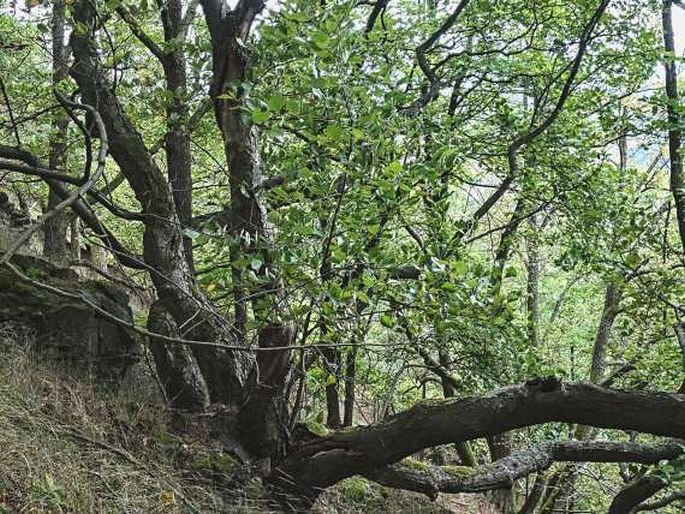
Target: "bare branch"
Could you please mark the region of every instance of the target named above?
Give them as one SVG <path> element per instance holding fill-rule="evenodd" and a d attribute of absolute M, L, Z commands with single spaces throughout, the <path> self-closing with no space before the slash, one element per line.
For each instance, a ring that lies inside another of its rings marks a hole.
<path fill-rule="evenodd" d="M 93 117 L 95 124 L 99 133 L 100 147 L 97 159 L 98 163 L 96 172 L 89 178 L 75 191 L 42 216 L 37 222 L 33 224 L 20 235 L 7 250 L 0 260 L 0 264 L 8 263 L 14 253 L 30 238 L 32 234 L 48 220 L 84 196 L 87 191 L 92 188 L 97 181 L 104 172 L 105 168 L 108 149 L 108 143 L 106 129 L 98 112 L 91 106 L 70 101 L 60 95 L 60 102 L 61 102 L 73 108 L 77 108 L 85 110 Z"/>
<path fill-rule="evenodd" d="M 423 470 L 401 463 L 369 472 L 364 475 L 382 485 L 421 492 L 434 499 L 438 492 L 446 493 L 479 492 L 511 487 L 516 480 L 535 472 L 546 470 L 555 462 L 634 462 L 646 464 L 653 464 L 663 460 L 670 460 L 678 457 L 684 453 L 683 445 L 675 443 L 668 443 L 657 445 L 635 443 L 569 441 L 543 444 L 508 456 L 479 469 L 467 470 L 430 466 Z"/>
<path fill-rule="evenodd" d="M 151 37 L 143 31 L 138 22 L 126 7 L 120 4 L 116 9 L 116 11 L 124 22 L 128 25 L 132 32 L 136 37 L 159 61 L 163 61 L 165 57 L 165 53 L 163 49 L 153 41 Z"/>

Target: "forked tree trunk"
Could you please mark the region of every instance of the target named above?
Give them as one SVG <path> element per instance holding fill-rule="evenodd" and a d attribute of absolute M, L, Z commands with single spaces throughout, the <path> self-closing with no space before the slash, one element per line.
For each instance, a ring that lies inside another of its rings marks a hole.
<path fill-rule="evenodd" d="M 287 323 L 279 321 L 284 310 L 284 298 L 283 289 L 269 251 L 271 236 L 264 204 L 259 197 L 259 187 L 262 182 L 262 165 L 256 127 L 252 124 L 245 85 L 251 80 L 251 58 L 245 44 L 249 37 L 253 22 L 265 5 L 264 0 L 242 0 L 230 11 L 222 0 L 201 0 L 212 43 L 213 73 L 211 92 L 216 118 L 222 133 L 228 163 L 231 205 L 231 258 L 234 263 L 247 257 L 250 262 L 258 262 L 258 275 L 262 282 L 258 287 L 247 287 L 246 267 L 235 266 L 232 270 L 237 334 L 241 341 L 246 340 L 246 325 L 248 317 L 248 293 L 252 298 L 253 316 L 262 326 L 257 337 L 261 348 L 286 347 L 292 343 L 293 330 Z M 257 357 L 258 371 L 253 388 L 239 415 L 240 439 L 250 455 L 261 460 L 268 470 L 272 459 L 282 457 L 286 448 L 288 417 L 285 394 L 285 385 L 290 366 L 290 350 L 259 352 Z"/>
<path fill-rule="evenodd" d="M 101 64 L 94 36 L 97 18 L 92 2 L 80 1 L 73 8 L 74 20 L 82 29 L 72 32 L 70 43 L 74 56 L 71 74 L 79 86 L 83 101 L 98 110 L 107 130 L 111 154 L 132 188 L 144 214 L 143 256 L 159 298 L 178 326 L 189 326 L 184 338 L 203 341 L 236 343 L 229 324 L 198 288 L 185 257 L 181 225 L 167 180 L 152 158 L 139 133 L 124 112 L 122 107 L 109 85 Z M 248 377 L 254 369 L 254 359 L 249 353 L 232 351 L 206 346 L 193 346 L 193 352 L 207 384 L 212 401 L 235 405 L 243 404 L 248 388 Z"/>

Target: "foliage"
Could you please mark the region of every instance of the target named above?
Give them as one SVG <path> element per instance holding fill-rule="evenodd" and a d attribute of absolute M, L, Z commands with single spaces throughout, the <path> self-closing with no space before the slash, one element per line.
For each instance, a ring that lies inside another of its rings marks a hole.
<path fill-rule="evenodd" d="M 615 386 L 676 391 L 682 381 L 682 353 L 672 328 L 683 313 L 685 273 L 665 165 L 666 101 L 660 85 L 661 38 L 660 3 L 629 0 L 612 3 L 585 41 L 587 25 L 600 2 L 471 0 L 453 24 L 444 25 L 455 2 L 379 2 L 290 0 L 269 6 L 250 40 L 241 41 L 252 70 L 217 98 L 229 102 L 244 98 L 240 114 L 258 128 L 264 171 L 263 184 L 239 184 L 264 200 L 273 239 L 249 241 L 253 251 L 240 253 L 246 235 L 235 235 L 216 213 L 229 206 L 229 178 L 222 136 L 211 113 L 192 126 L 192 200 L 196 222 L 181 228 L 194 247 L 198 285 L 223 314 L 233 315 L 235 289 L 255 291 L 247 325 L 250 339 L 257 340 L 260 328 L 279 320 L 297 325 L 297 344 L 336 344 L 296 355 L 288 399 L 294 405 L 300 379 L 302 395 L 292 420 L 305 421 L 322 436 L 327 394 L 341 395 L 347 383 L 355 383 L 357 422 L 375 422 L 422 400 L 469 394 L 547 374 L 579 381 L 589 379 L 607 284 L 615 284 L 622 294 L 605 353 L 603 377 L 629 365 L 634 369 L 615 378 Z M 123 107 L 149 148 L 161 141 L 172 122 L 164 115 L 176 99 L 195 113 L 210 94 L 212 50 L 206 21 L 195 15 L 187 39 L 166 41 L 156 2 L 95 1 L 104 27 L 98 37 L 105 71 Z M 45 158 L 51 140 L 56 109 L 49 67 L 49 14 L 44 5 L 24 12 L 3 4 L 0 19 L 0 73 L 7 98 L 0 98 L 0 144 L 16 145 Z M 188 90 L 168 91 L 163 67 L 120 14 L 122 6 L 133 14 L 136 24 L 167 55 L 178 50 L 187 58 Z M 17 175 L 0 179 L 0 184 L 34 216 L 42 212 L 48 190 L 42 182 Z M 143 253 L 143 225 L 94 206 L 103 223 L 137 255 Z M 80 172 L 87 151 L 79 128 L 72 123 L 67 134 L 67 168 Z M 515 442 L 519 445 L 571 436 L 570 428 L 553 425 L 532 429 Z M 134 212 L 142 208 L 126 181 L 107 196 L 119 207 Z M 34 487 L 41 498 L 64 504 L 60 486 L 45 477 Z M 284 286 L 283 310 L 276 315 L 264 290 L 276 277 Z M 366 489 L 353 480 L 345 484 L 346 493 L 361 500 Z M 223 463 L 200 458 L 193 466 L 228 472 Z M 107 181 L 113 181 L 119 170 L 111 158 L 106 167 Z M 72 94 L 77 88 L 70 78 L 57 88 Z M 597 488 L 588 487 L 588 505 L 595 509 Z M 378 19 L 368 17 L 379 4 L 386 5 Z M 92 230 L 83 233 L 90 245 L 98 244 Z M 164 167 L 165 148 L 154 159 Z M 453 378 L 449 395 L 445 376 Z"/>

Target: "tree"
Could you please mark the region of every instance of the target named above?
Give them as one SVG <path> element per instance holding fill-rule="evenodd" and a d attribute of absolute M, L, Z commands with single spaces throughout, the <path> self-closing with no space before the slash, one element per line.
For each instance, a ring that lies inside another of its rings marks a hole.
<path fill-rule="evenodd" d="M 159 298 L 149 311 L 146 332 L 169 401 L 176 407 L 201 411 L 211 403 L 225 403 L 233 414 L 229 429 L 239 456 L 256 463 L 267 481 L 307 505 L 325 488 L 353 474 L 435 496 L 438 492 L 479 491 L 511 487 L 517 479 L 546 469 L 555 461 L 637 462 L 651 464 L 681 456 L 681 446 L 582 441 L 546 443 L 506 455 L 464 478 L 451 477 L 438 468 L 419 473 L 400 464 L 410 454 L 437 445 L 457 443 L 464 464 L 475 465 L 465 442 L 543 423 L 570 423 L 677 438 L 685 436 L 685 399 L 677 394 L 613 389 L 552 378 L 525 380 L 546 370 L 540 359 L 539 254 L 545 233 L 578 222 L 577 230 L 565 230 L 569 252 L 555 247 L 570 268 L 580 261 L 610 283 L 619 275 L 641 276 L 643 260 L 634 246 L 644 240 L 644 226 L 624 230 L 623 218 L 643 220 L 637 209 L 625 212 L 624 194 L 645 175 L 612 165 L 605 147 L 619 131 L 622 138 L 641 123 L 642 110 L 616 115 L 619 99 L 634 96 L 651 76 L 657 53 L 650 23 L 634 31 L 629 22 L 640 3 L 614 14 L 607 0 L 562 6 L 547 1 L 532 9 L 526 2 L 461 1 L 451 9 L 417 7 L 410 2 L 376 2 L 368 13 L 351 1 L 311 8 L 308 2 L 294 2 L 271 14 L 258 33 L 254 29 L 267 4 L 261 0 L 239 0 L 232 8 L 222 0 L 199 0 L 205 23 L 195 19 L 196 2 L 162 1 L 151 11 L 122 3 L 77 1 L 71 7 L 72 88 L 81 100 L 61 102 L 82 131 L 86 160 L 81 176 L 66 174 L 53 160 L 46 164 L 21 145 L 0 145 L 0 168 L 43 179 L 123 265 L 147 272 Z M 437 379 L 445 401 L 416 404 L 376 424 L 298 439 L 294 422 L 301 416 L 308 377 L 322 374 L 331 429 L 351 424 L 361 348 L 390 348 L 389 366 L 401 365 L 385 402 L 389 411 L 402 373 L 420 363 L 422 385 Z M 164 79 L 158 99 L 119 73 L 120 60 L 161 67 Z M 598 384 L 606 366 L 609 331 L 616 315 L 616 290 L 609 285 L 591 380 Z M 515 284 L 520 231 L 528 229 L 527 292 L 519 293 Z M 193 154 L 193 130 L 200 132 L 221 172 L 200 173 L 203 161 Z M 136 198 L 115 197 L 114 185 L 89 183 L 113 166 Z M 207 86 L 215 120 L 202 119 L 206 102 L 195 101 L 191 89 Z M 228 180 L 202 195 L 195 187 L 209 176 L 220 181 L 224 157 Z M 618 229 L 607 236 L 605 202 L 615 209 Z M 143 245 L 120 228 L 123 220 L 139 224 Z M 346 367 L 344 420 L 339 418 L 342 361 Z M 91 146 L 99 141 L 98 175 L 90 175 Z M 115 41 L 127 41 L 132 33 L 138 43 L 118 56 Z M 494 16 L 503 21 L 496 36 L 486 31 Z M 24 279 L 29 278 L 11 264 L 11 251 L 1 261 Z M 161 122 L 145 102 L 163 105 Z M 523 384 L 472 394 L 508 381 Z M 164 146 L 165 167 L 154 156 Z M 370 341 L 373 328 L 386 342 Z M 408 66 L 405 47 L 416 48 Z M 644 296 L 664 300 L 660 289 Z M 633 50 L 651 59 L 630 58 Z M 211 294 L 220 281 L 223 295 Z M 222 196 L 218 210 L 207 209 Z"/>

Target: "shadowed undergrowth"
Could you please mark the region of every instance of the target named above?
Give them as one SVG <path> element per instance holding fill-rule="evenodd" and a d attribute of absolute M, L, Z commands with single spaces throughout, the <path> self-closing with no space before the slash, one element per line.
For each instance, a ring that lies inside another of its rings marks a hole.
<path fill-rule="evenodd" d="M 134 401 L 155 396 L 138 392 L 115 395 L 100 390 L 86 378 L 75 378 L 58 364 L 37 358 L 32 349 L 33 334 L 26 328 L 4 323 L 0 328 L 0 512 L 104 512 L 145 513 L 204 512 L 262 513 L 278 511 L 259 481 L 250 478 L 249 471 L 229 455 L 222 453 L 206 425 L 184 421 L 181 433 L 168 428 L 180 424 L 160 405 Z M 318 514 L 392 512 L 435 514 L 492 512 L 474 496 L 451 495 L 432 503 L 423 495 L 384 488 L 361 478 L 353 477 L 328 490 L 315 505 L 313 511 Z"/>
<path fill-rule="evenodd" d="M 259 485 L 239 481 L 241 469 L 231 458 L 206 445 L 202 437 L 178 436 L 166 430 L 168 416 L 160 406 L 138 404 L 100 392 L 95 387 L 61 374 L 56 365 L 36 362 L 31 353 L 31 333 L 21 328 L 5 325 L 0 328 L 0 477 L 0 512 L 36 511 L 45 512 L 263 512 L 269 510 Z"/>

